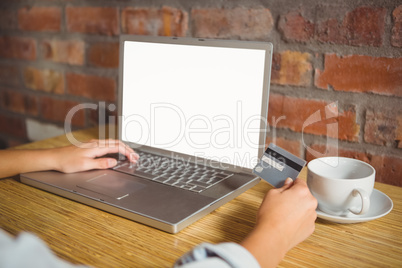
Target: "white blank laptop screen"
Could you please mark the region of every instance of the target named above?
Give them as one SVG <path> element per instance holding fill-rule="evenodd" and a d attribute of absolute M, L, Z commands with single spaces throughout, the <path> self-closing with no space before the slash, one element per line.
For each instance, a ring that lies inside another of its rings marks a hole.
<path fill-rule="evenodd" d="M 261 117 L 265 56 L 265 50 L 259 49 L 228 48 L 124 41 L 124 55 L 122 99 L 122 139 L 129 142 L 154 147 L 252 169 L 257 161 L 261 120 L 267 120 Z"/>

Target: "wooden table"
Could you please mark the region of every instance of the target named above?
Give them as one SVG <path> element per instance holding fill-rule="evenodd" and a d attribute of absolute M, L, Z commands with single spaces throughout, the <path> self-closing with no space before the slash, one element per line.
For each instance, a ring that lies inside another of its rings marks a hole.
<path fill-rule="evenodd" d="M 267 183 L 262 182 L 233 200 L 177 234 L 173 235 L 99 210 L 20 183 L 13 179 L 2 179 L 0 183 L 0 227 L 14 235 L 22 231 L 33 232 L 45 241 L 58 256 L 73 263 L 81 263 L 99 267 L 170 267 L 178 257 L 196 245 L 204 241 L 214 243 L 226 241 L 240 242 L 253 227 L 257 210 L 264 195 L 271 187 Z M 318 219 L 314 234 L 289 252 L 279 267 L 402 267 L 402 188 L 376 183 L 375 188 L 387 194 L 394 202 L 394 209 L 387 216 L 369 222 L 354 224 L 337 224 Z M 49 148 L 68 144 L 68 140 L 63 136 L 21 146 L 19 148 Z M 80 140 L 87 140 L 97 136 L 97 130 L 78 131 L 73 135 Z M 306 176 L 305 171 L 301 176 Z"/>

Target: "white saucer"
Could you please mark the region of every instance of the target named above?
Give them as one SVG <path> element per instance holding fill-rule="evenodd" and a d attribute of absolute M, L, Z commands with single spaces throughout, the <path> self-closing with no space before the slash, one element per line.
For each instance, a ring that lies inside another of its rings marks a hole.
<path fill-rule="evenodd" d="M 317 209 L 316 211 L 318 218 L 338 223 L 355 223 L 364 222 L 376 219 L 382 217 L 386 215 L 391 211 L 393 207 L 393 203 L 391 199 L 385 194 L 378 190 L 374 189 L 370 197 L 370 209 L 366 214 L 362 215 L 356 215 L 352 213 L 349 213 L 348 216 L 336 216 L 328 214 Z"/>

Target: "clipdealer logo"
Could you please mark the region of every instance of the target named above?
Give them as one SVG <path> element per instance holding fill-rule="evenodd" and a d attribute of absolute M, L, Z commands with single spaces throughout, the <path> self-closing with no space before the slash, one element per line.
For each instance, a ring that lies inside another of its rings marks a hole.
<path fill-rule="evenodd" d="M 65 120 L 64 129 L 68 139 L 71 143 L 79 147 L 84 144 L 76 139 L 72 133 L 72 119 L 79 110 L 86 109 L 99 110 L 99 139 L 106 138 L 106 130 L 105 126 L 106 122 L 116 122 L 118 119 L 122 125 L 126 126 L 133 123 L 138 125 L 141 129 L 141 136 L 139 142 L 142 143 L 149 139 L 157 146 L 172 146 L 184 139 L 193 149 L 205 148 L 209 146 L 215 146 L 215 148 L 223 149 L 229 147 L 240 146 L 244 143 L 254 146 L 258 149 L 258 142 L 250 138 L 253 133 L 270 132 L 270 127 L 267 119 L 259 116 L 248 118 L 242 118 L 241 113 L 241 102 L 237 102 L 237 110 L 239 110 L 239 115 L 234 120 L 227 115 L 221 115 L 215 116 L 212 120 L 202 115 L 198 115 L 187 118 L 179 107 L 172 104 L 164 103 L 155 103 L 151 108 L 151 119 L 150 122 L 139 115 L 132 115 L 124 117 L 109 116 L 106 119 L 106 110 L 113 112 L 117 109 L 114 104 L 106 105 L 105 101 L 98 104 L 92 103 L 85 103 L 77 105 L 70 110 L 66 116 Z M 325 105 L 323 114 L 321 109 L 316 111 L 305 120 L 302 127 L 302 143 L 307 152 L 316 158 L 328 156 L 326 152 L 322 153 L 310 147 L 305 141 L 306 128 L 321 121 L 326 122 L 326 149 L 331 148 L 331 155 L 338 155 L 338 121 L 336 120 L 339 115 L 338 110 L 338 101 Z M 180 123 L 180 128 L 178 131 L 177 136 L 168 141 L 159 142 L 155 137 L 155 133 L 151 132 L 155 130 L 155 121 L 152 117 L 156 117 L 157 110 L 164 113 L 168 110 L 177 116 Z M 208 142 L 200 143 L 192 139 L 192 135 L 204 135 L 210 135 L 210 139 Z M 273 121 L 273 141 L 275 144 L 276 136 L 276 127 L 279 121 L 286 120 L 286 116 L 282 116 Z M 218 121 L 224 121 L 226 126 L 214 129 L 214 124 Z M 115 137 L 115 127 L 110 127 L 108 135 L 111 139 Z M 253 122 L 257 122 L 264 127 L 258 129 L 251 127 Z M 204 127 L 191 127 L 195 121 L 203 123 Z M 226 137 L 226 140 L 216 138 L 219 136 Z M 123 137 L 127 137 L 127 133 L 122 133 Z"/>

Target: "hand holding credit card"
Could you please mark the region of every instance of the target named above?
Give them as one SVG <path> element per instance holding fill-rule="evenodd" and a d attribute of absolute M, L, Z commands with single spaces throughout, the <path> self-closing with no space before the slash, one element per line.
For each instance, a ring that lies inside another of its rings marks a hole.
<path fill-rule="evenodd" d="M 253 170 L 253 173 L 257 175 L 275 187 L 279 188 L 283 186 L 285 181 L 288 177 L 292 178 L 293 180 L 297 178 L 298 175 L 307 162 L 300 158 L 299 158 L 283 149 L 272 143 L 271 142 L 256 166 Z"/>

